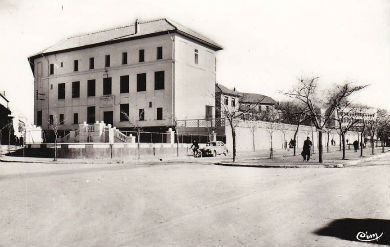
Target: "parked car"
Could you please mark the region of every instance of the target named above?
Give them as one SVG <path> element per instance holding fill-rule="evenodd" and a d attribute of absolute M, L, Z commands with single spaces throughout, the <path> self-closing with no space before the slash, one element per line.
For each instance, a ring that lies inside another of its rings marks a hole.
<path fill-rule="evenodd" d="M 222 141 L 214 141 L 206 144 L 206 147 L 205 147 L 201 149 L 202 153 L 202 156 L 213 156 L 215 157 L 222 154 L 227 155 L 228 151 L 228 150 L 225 145 Z"/>

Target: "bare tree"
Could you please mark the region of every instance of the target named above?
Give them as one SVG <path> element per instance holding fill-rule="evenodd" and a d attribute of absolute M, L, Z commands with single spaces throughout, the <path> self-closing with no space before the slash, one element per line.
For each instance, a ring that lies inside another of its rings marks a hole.
<path fill-rule="evenodd" d="M 340 135 L 341 135 L 342 155 L 342 159 L 345 160 L 346 158 L 346 152 L 345 137 L 348 131 L 350 131 L 354 126 L 360 122 L 356 117 L 352 117 L 357 114 L 359 110 L 359 108 L 355 106 L 349 101 L 345 98 L 336 108 L 336 109 L 333 120 L 336 122 L 336 126 Z"/>
<path fill-rule="evenodd" d="M 293 139 L 293 155 L 296 156 L 297 136 L 300 126 L 305 123 L 307 124 L 309 119 L 308 115 L 309 116 L 307 108 L 302 104 L 298 102 L 290 101 L 285 101 L 287 102 L 282 102 L 277 106 L 281 113 L 280 120 L 280 121 L 284 123 L 295 125 L 295 129 Z"/>
<path fill-rule="evenodd" d="M 382 152 L 384 152 L 384 148 L 386 144 L 386 139 L 387 141 L 390 136 L 390 116 L 388 112 L 386 110 L 380 109 L 377 113 L 377 138 L 380 138 L 381 142 L 382 150 Z"/>
<path fill-rule="evenodd" d="M 318 143 L 319 163 L 323 163 L 323 152 L 322 135 L 324 130 L 329 124 L 333 117 L 334 112 L 341 102 L 352 94 L 365 88 L 367 86 L 354 86 L 350 83 L 344 83 L 344 84 L 335 86 L 332 90 L 327 93 L 327 97 L 328 96 L 324 102 L 319 94 L 318 85 L 318 81 L 319 77 L 314 77 L 309 79 L 300 79 L 296 87 L 291 91 L 284 94 L 290 97 L 296 99 L 306 106 L 308 109 L 308 113 L 312 123 L 318 132 Z"/>
<path fill-rule="evenodd" d="M 57 161 L 57 150 L 58 134 L 60 125 L 64 123 L 60 121 L 59 121 L 56 115 L 53 115 L 53 119 L 48 121 L 49 129 L 50 127 L 53 131 L 54 135 L 54 161 Z"/>
<path fill-rule="evenodd" d="M 228 123 L 230 128 L 231 128 L 232 142 L 232 159 L 234 163 L 236 159 L 236 128 L 238 125 L 240 120 L 245 119 L 245 115 L 253 116 L 260 113 L 262 113 L 257 110 L 258 106 L 262 103 L 266 96 L 265 95 L 255 103 L 246 105 L 240 105 L 239 107 L 231 108 L 230 108 L 223 104 L 221 104 L 223 107 L 223 112 L 225 119 Z"/>
<path fill-rule="evenodd" d="M 125 117 L 129 124 L 129 127 L 135 129 L 137 134 L 137 159 L 140 159 L 140 136 L 142 129 L 143 128 L 138 125 L 137 121 L 133 121 L 130 117 L 129 114 L 123 111 L 120 113 Z"/>
<path fill-rule="evenodd" d="M 269 158 L 272 159 L 273 159 L 274 155 L 273 144 L 273 135 L 276 130 L 279 130 L 280 125 L 279 122 L 279 115 L 277 111 L 278 110 L 269 110 L 267 113 L 267 115 L 266 129 L 269 134 L 270 138 L 270 153 Z"/>

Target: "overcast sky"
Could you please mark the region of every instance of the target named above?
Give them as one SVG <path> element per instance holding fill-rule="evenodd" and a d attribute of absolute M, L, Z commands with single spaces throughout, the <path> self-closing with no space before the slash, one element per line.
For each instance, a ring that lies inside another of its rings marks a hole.
<path fill-rule="evenodd" d="M 33 120 L 33 78 L 27 57 L 69 36 L 132 23 L 138 17 L 141 21 L 164 17 L 169 18 L 199 32 L 221 44 L 225 48 L 217 54 L 217 82 L 242 91 L 262 93 L 281 100 L 280 90 L 289 90 L 300 76 L 319 76 L 321 84 L 326 87 L 335 83 L 349 81 L 371 85 L 356 97 L 357 102 L 383 108 L 390 109 L 389 91 L 390 67 L 390 1 L 380 0 L 337 0 L 333 1 L 295 0 L 218 1 L 204 0 L 189 1 L 177 0 L 165 0 L 97 1 L 66 1 L 62 0 L 32 1 L 0 0 L 0 91 L 5 90 L 13 111 Z"/>

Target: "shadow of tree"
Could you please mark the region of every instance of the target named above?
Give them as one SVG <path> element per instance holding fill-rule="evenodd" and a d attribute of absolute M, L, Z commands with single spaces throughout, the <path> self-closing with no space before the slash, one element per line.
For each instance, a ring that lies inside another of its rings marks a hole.
<path fill-rule="evenodd" d="M 390 245 L 390 220 L 376 219 L 372 219 L 368 218 L 364 219 L 342 218 L 344 219 L 338 219 L 331 222 L 326 226 L 315 231 L 314 233 L 321 236 L 327 236 L 334 237 L 345 240 L 363 242 L 359 239 L 369 240 L 374 239 L 376 235 L 381 236 L 378 240 L 366 241 L 366 242 L 375 244 L 386 245 Z M 363 233 L 361 234 L 358 236 L 359 233 Z"/>

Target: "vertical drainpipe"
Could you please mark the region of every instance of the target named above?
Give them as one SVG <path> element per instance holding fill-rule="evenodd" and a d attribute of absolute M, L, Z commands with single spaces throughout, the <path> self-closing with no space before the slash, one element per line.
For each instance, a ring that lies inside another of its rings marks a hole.
<path fill-rule="evenodd" d="M 173 126 L 173 121 L 175 121 L 175 84 L 175 39 L 174 35 L 171 35 L 168 30 L 168 34 L 169 34 L 172 41 L 172 52 L 171 56 L 172 64 L 172 81 L 171 85 L 172 89 L 172 103 L 171 101 L 172 107 L 172 123 L 171 123 Z"/>

